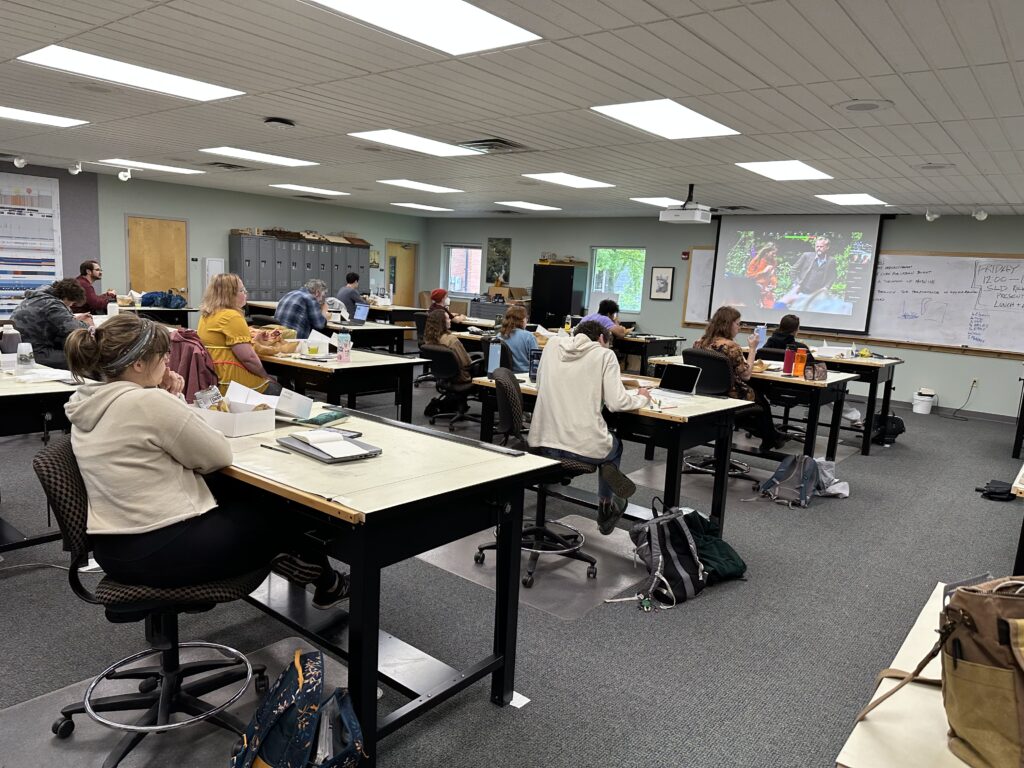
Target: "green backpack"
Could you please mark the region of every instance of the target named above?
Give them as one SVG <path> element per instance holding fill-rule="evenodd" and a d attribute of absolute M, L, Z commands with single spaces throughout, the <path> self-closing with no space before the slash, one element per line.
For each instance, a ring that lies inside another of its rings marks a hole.
<path fill-rule="evenodd" d="M 695 542 L 700 559 L 707 574 L 707 586 L 728 580 L 742 578 L 747 568 L 746 564 L 736 551 L 720 537 L 720 528 L 717 523 L 704 517 L 697 510 L 686 512 L 683 518 Z"/>

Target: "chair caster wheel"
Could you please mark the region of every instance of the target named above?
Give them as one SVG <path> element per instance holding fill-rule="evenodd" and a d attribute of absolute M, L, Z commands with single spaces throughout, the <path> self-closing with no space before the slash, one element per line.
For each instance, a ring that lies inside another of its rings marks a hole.
<path fill-rule="evenodd" d="M 534 578 L 532 574 L 530 574 L 522 578 L 522 585 L 526 588 L 531 588 L 534 582 Z"/>
<path fill-rule="evenodd" d="M 431 417 L 429 422 L 431 425 L 435 425 L 436 421 L 436 419 Z"/>
<path fill-rule="evenodd" d="M 51 730 L 58 738 L 63 739 L 69 737 L 75 728 L 75 724 L 72 718 L 62 716 L 55 721 L 51 726 Z"/>
<path fill-rule="evenodd" d="M 266 693 L 269 689 L 269 680 L 266 674 L 258 674 L 255 678 L 255 691 L 261 695 Z"/>
<path fill-rule="evenodd" d="M 587 579 L 596 579 L 597 575 L 597 570 L 596 565 L 590 565 L 587 570 Z"/>
<path fill-rule="evenodd" d="M 449 427 L 449 431 L 451 432 L 455 432 L 455 428 L 456 429 L 454 424 L 450 424 Z"/>
<path fill-rule="evenodd" d="M 485 559 L 485 554 L 481 551 L 479 551 L 474 554 L 473 558 L 475 563 L 479 565 L 484 563 Z"/>
<path fill-rule="evenodd" d="M 138 689 L 140 693 L 148 693 L 153 691 L 157 688 L 158 682 L 158 677 L 154 676 L 141 680 L 138 685 Z"/>

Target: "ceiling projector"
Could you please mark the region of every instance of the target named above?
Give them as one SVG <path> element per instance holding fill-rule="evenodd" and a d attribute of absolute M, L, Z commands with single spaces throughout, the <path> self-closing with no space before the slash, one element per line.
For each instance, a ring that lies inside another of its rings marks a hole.
<path fill-rule="evenodd" d="M 712 221 L 711 207 L 692 202 L 688 202 L 681 206 L 673 206 L 660 211 L 659 221 L 664 223 L 683 224 L 707 224 Z"/>

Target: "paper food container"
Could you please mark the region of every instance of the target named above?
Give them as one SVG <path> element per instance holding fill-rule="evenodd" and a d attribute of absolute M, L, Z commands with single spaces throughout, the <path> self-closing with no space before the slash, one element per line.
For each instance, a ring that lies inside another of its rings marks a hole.
<path fill-rule="evenodd" d="M 275 411 L 271 409 L 254 411 L 254 404 L 229 402 L 230 413 L 205 409 L 197 409 L 198 413 L 210 426 L 219 431 L 227 437 L 238 437 L 272 431 L 276 428 L 275 417 Z"/>

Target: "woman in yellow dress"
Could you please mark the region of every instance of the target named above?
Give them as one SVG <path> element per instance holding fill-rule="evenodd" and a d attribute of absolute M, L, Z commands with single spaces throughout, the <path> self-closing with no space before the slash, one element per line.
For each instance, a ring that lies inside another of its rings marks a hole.
<path fill-rule="evenodd" d="M 265 394 L 272 395 L 280 394 L 281 387 L 265 370 L 253 346 L 249 327 L 245 320 L 242 310 L 247 300 L 247 291 L 239 276 L 229 273 L 214 276 L 207 288 L 200 307 L 201 313 L 198 329 L 200 339 L 212 358 L 218 376 L 221 393 L 225 392 L 229 383 L 233 381 Z"/>

